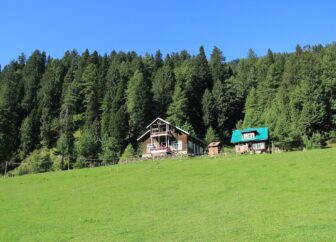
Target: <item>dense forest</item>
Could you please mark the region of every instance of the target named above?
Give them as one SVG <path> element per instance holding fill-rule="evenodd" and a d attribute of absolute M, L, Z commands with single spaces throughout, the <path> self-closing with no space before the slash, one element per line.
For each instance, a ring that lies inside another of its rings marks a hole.
<path fill-rule="evenodd" d="M 270 49 L 264 57 L 258 57 L 251 49 L 245 59 L 226 62 L 222 51 L 215 47 L 208 60 L 202 46 L 197 55 L 191 55 L 186 51 L 168 54 L 164 58 L 160 51 L 142 56 L 134 52 L 118 52 L 102 55 L 87 50 L 80 54 L 76 51 L 67 51 L 61 59 L 53 58 L 38 50 L 28 57 L 23 54 L 16 60 L 3 67 L 0 73 L 0 169 L 3 170 L 6 161 L 13 164 L 29 162 L 33 164 L 29 169 L 36 172 L 52 169 L 66 169 L 70 167 L 81 167 L 91 159 L 112 160 L 137 154 L 139 147 L 135 139 L 155 117 L 162 117 L 181 127 L 208 142 L 219 139 L 228 145 L 232 129 L 257 126 L 268 126 L 274 145 L 284 150 L 322 147 L 326 141 L 336 139 L 336 44 L 325 45 L 297 47 L 293 53 L 273 53 Z"/>

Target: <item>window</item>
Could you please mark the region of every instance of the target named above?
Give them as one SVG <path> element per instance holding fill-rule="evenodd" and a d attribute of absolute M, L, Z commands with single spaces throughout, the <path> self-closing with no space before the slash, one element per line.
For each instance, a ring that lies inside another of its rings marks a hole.
<path fill-rule="evenodd" d="M 243 139 L 251 139 L 255 138 L 255 133 L 253 132 L 249 132 L 251 133 L 244 133 L 243 135 Z"/>
<path fill-rule="evenodd" d="M 192 150 L 193 150 L 194 146 L 193 142 L 189 141 L 188 142 L 188 148 Z"/>
<path fill-rule="evenodd" d="M 179 141 L 172 141 L 171 144 L 172 149 L 179 150 L 179 151 L 182 150 L 182 140 L 177 140 Z"/>
<path fill-rule="evenodd" d="M 152 149 L 153 145 L 151 144 L 147 144 L 147 153 L 150 153 Z"/>
<path fill-rule="evenodd" d="M 182 140 L 178 140 L 178 150 L 182 150 Z"/>
<path fill-rule="evenodd" d="M 265 143 L 254 143 L 252 146 L 254 150 L 260 150 L 265 149 Z"/>

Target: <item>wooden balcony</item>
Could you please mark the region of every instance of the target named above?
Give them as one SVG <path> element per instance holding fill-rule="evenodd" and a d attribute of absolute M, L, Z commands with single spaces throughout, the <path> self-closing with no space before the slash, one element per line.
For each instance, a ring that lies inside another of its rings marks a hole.
<path fill-rule="evenodd" d="M 171 153 L 172 150 L 170 146 L 166 147 L 159 147 L 151 148 L 150 154 L 151 153 L 155 154 L 160 153 Z"/>
<path fill-rule="evenodd" d="M 173 137 L 172 136 L 172 135 L 171 131 L 153 131 L 150 133 L 151 137 L 167 136 Z"/>

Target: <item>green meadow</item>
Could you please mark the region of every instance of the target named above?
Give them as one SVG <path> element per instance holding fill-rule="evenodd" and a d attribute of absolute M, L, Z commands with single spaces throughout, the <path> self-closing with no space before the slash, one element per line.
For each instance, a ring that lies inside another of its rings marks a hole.
<path fill-rule="evenodd" d="M 336 241 L 336 148 L 268 155 L 242 155 L 213 158 L 195 158 L 183 160 L 149 161 L 96 168 L 47 173 L 13 177 L 0 178 L 0 241 Z"/>

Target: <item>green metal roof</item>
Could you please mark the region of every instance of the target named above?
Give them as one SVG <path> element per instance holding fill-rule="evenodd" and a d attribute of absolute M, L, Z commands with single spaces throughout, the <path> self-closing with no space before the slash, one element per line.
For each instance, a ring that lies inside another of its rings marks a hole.
<path fill-rule="evenodd" d="M 269 136 L 268 128 L 266 127 L 261 127 L 257 128 L 248 128 L 240 130 L 234 130 L 232 134 L 231 141 L 231 143 L 238 143 L 252 141 L 259 141 L 268 140 Z M 255 132 L 256 134 L 254 138 L 247 139 L 243 139 L 243 133 L 247 133 L 249 132 Z"/>

